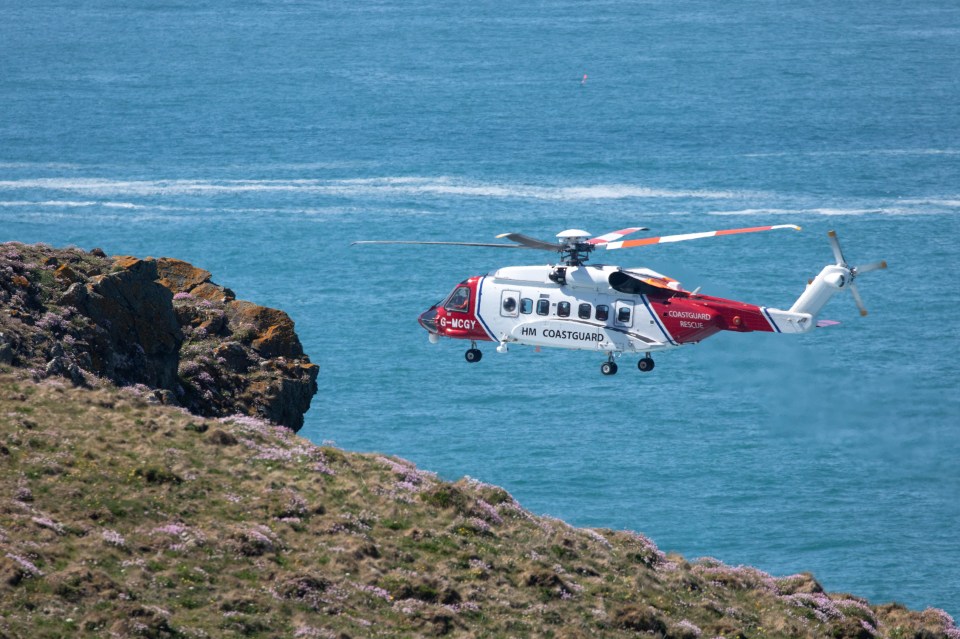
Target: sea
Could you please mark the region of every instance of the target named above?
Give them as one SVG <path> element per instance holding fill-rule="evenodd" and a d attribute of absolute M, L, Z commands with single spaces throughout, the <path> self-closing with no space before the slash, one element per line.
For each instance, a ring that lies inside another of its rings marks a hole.
<path fill-rule="evenodd" d="M 502 486 L 530 510 L 580 526 L 641 531 L 666 551 L 757 567 L 778 576 L 810 570 L 826 589 L 960 615 L 960 8 L 956 0 L 736 2 L 372 0 L 347 3 L 312 0 L 0 0 L 0 240 L 187 259 L 247 300 L 287 310 L 321 378 L 301 435 L 346 449 L 400 456 L 451 481 L 464 476 Z M 869 315 L 861 317 L 849 293 L 834 297 L 821 316 L 841 324 L 800 336 L 728 333 L 656 356 L 656 370 L 643 374 L 624 356 L 617 376 L 601 376 L 602 354 L 518 347 L 467 364 L 462 341 L 429 342 L 416 317 L 467 277 L 510 265 L 548 263 L 550 253 L 444 246 L 350 246 L 356 239 L 493 242 L 499 233 L 516 232 L 548 240 L 569 227 L 597 234 L 641 224 L 662 235 L 771 224 L 797 224 L 803 228 L 594 254 L 593 262 L 651 268 L 709 294 L 786 309 L 832 256 L 826 232 L 835 230 L 851 265 L 886 259 L 890 268 L 857 279 Z"/>

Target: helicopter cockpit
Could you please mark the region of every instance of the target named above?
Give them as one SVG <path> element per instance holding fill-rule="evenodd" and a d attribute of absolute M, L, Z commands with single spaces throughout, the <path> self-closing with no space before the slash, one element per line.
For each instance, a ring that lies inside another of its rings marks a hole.
<path fill-rule="evenodd" d="M 469 313 L 470 309 L 470 288 L 466 285 L 462 283 L 455 288 L 444 302 L 442 307 L 447 311 L 461 313 Z"/>

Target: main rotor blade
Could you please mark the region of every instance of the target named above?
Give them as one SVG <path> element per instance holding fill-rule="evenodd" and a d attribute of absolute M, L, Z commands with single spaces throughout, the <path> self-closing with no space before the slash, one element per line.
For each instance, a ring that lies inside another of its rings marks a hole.
<path fill-rule="evenodd" d="M 377 241 L 353 241 L 350 246 L 362 244 L 396 244 L 419 245 L 440 245 L 463 246 L 483 247 L 515 249 L 538 248 L 521 245 L 490 243 L 451 242 L 447 241 L 406 241 L 381 240 Z M 557 250 L 552 245 L 550 250 Z"/>
<path fill-rule="evenodd" d="M 779 229 L 791 229 L 799 231 L 802 227 L 786 224 L 788 225 L 778 225 L 732 229 L 710 231 L 695 233 L 675 235 L 611 242 L 601 245 L 610 250 L 642 246 L 699 239 L 718 236 L 767 231 Z"/>
<path fill-rule="evenodd" d="M 518 243 L 523 246 L 529 248 L 554 251 L 559 251 L 562 247 L 558 242 L 548 242 L 517 233 L 505 233 L 497 236 L 497 239 L 508 239 Z"/>
<path fill-rule="evenodd" d="M 868 264 L 863 266 L 859 266 L 854 269 L 858 275 L 864 273 L 880 269 L 887 269 L 887 264 L 885 260 Z"/>
<path fill-rule="evenodd" d="M 859 310 L 861 316 L 865 316 L 869 313 L 866 308 L 855 284 L 851 282 L 847 287 L 850 291 Z"/>
<path fill-rule="evenodd" d="M 603 244 L 613 241 L 632 233 L 644 230 L 650 230 L 646 227 L 632 227 L 605 234 L 588 240 L 587 243 L 596 245 Z"/>
<path fill-rule="evenodd" d="M 828 232 L 828 237 L 832 250 L 837 261 L 837 265 L 846 266 L 846 262 L 842 253 L 841 247 L 840 247 L 836 232 L 833 229 Z"/>

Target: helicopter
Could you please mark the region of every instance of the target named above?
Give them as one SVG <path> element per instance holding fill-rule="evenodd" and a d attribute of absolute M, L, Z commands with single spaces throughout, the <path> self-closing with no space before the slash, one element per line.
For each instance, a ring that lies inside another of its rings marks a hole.
<path fill-rule="evenodd" d="M 607 356 L 601 365 L 602 375 L 615 375 L 619 369 L 615 360 L 626 354 L 641 355 L 636 366 L 644 373 L 655 369 L 651 354 L 697 343 L 721 331 L 744 333 L 756 331 L 798 334 L 839 323 L 815 318 L 834 294 L 849 290 L 862 316 L 868 314 L 854 281 L 862 274 L 887 267 L 885 260 L 851 267 L 844 258 L 836 232 L 829 230 L 828 237 L 836 262 L 824 267 L 787 311 L 701 294 L 699 288 L 687 292 L 677 280 L 649 269 L 587 264 L 591 253 L 731 235 L 789 229 L 800 231 L 800 226 L 785 224 L 630 239 L 625 237 L 648 227 L 630 227 L 595 237 L 582 229 L 569 229 L 557 234 L 557 241 L 542 240 L 517 233 L 505 233 L 496 237 L 509 243 L 384 240 L 361 240 L 352 244 L 442 245 L 555 251 L 560 257 L 556 264 L 503 267 L 489 274 L 465 278 L 442 300 L 423 312 L 418 319 L 432 344 L 444 337 L 470 341 L 464 357 L 471 364 L 483 359 L 478 342 L 495 342 L 497 353 L 507 353 L 511 344 L 602 352 Z"/>

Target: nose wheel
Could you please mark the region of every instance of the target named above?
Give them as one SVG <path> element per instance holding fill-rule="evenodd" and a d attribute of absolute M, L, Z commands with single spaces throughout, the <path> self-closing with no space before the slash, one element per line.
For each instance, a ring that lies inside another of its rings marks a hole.
<path fill-rule="evenodd" d="M 643 372 L 649 372 L 654 369 L 655 363 L 653 359 L 648 355 L 638 361 L 638 369 Z"/>

